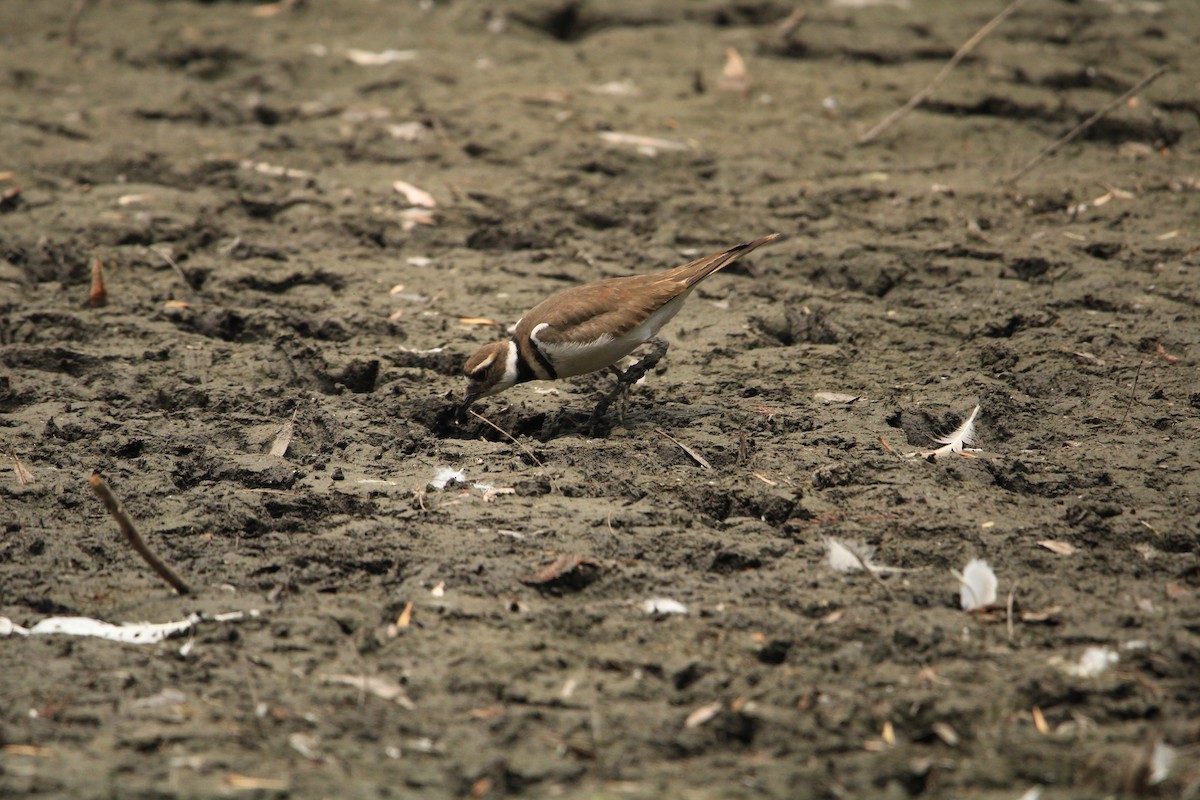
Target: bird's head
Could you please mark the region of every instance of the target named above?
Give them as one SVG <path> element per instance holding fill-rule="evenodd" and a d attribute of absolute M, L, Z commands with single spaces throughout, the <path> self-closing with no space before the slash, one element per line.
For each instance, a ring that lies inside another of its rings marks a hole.
<path fill-rule="evenodd" d="M 516 343 L 511 341 L 492 343 L 481 348 L 464 363 L 464 371 L 468 382 L 461 413 L 465 415 L 466 409 L 474 402 L 480 398 L 496 394 L 509 388 L 517 382 L 517 369 L 518 356 Z"/>

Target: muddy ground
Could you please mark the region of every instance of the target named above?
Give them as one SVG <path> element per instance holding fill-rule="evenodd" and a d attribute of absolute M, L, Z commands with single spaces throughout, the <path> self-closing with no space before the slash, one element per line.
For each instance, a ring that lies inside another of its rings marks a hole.
<path fill-rule="evenodd" d="M 1001 3 L 808 3 L 801 19 L 787 3 L 380 3 L 92 2 L 69 37 L 72 1 L 0 6 L 0 447 L 0 614 L 25 627 L 51 614 L 155 622 L 255 608 L 259 618 L 200 624 L 191 635 L 148 646 L 60 636 L 0 638 L 0 793 L 7 797 L 1015 797 L 1188 796 L 1200 793 L 1200 473 L 1197 469 L 1200 337 L 1198 16 L 1184 3 L 1031 0 L 958 67 L 927 104 L 865 148 L 853 141 L 927 82 Z M 705 283 L 669 328 L 670 354 L 593 435 L 580 427 L 605 378 L 520 386 L 478 407 L 517 444 L 476 418 L 453 424 L 462 360 L 550 292 L 587 280 L 664 268 L 775 230 L 785 237 Z M 195 589 L 179 597 L 125 546 L 87 481 L 99 469 L 153 545 Z M 1162 64 L 1168 73 L 1013 184 L 1001 180 Z M 965 615 L 954 571 L 984 557 L 1000 579 L 995 609 Z M 902 457 L 956 428 L 978 403 L 977 453 L 932 460 Z M 888 573 L 831 571 L 826 538 L 869 544 Z M 751 85 L 721 80 L 728 47 L 744 56 Z M 108 305 L 87 306 L 93 259 L 104 264 Z M 396 180 L 430 191 L 438 206 L 411 209 Z M 1089 647 L 1118 659 L 1097 676 L 1078 669 Z M 1174 769 L 1150 786 L 1150 753 L 1177 753 Z M 604 139 L 607 132 L 669 140 L 648 148 Z M 646 613 L 652 597 L 683 603 L 687 614 Z M 429 484 L 442 467 L 463 474 L 440 491 Z"/>

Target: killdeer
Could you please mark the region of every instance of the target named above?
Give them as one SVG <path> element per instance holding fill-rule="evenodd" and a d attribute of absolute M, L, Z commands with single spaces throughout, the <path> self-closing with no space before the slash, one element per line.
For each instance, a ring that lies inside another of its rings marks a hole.
<path fill-rule="evenodd" d="M 602 400 L 591 416 L 594 423 L 624 388 L 640 379 L 666 352 L 668 344 L 654 335 L 677 313 L 688 296 L 700 281 L 764 244 L 779 238 L 776 233 L 723 250 L 676 268 L 652 274 L 607 279 L 563 290 L 538 304 L 519 320 L 509 341 L 494 342 L 481 348 L 463 365 L 468 384 L 459 417 L 464 416 L 468 407 L 479 398 L 497 394 L 521 382 L 567 378 L 609 368 L 647 341 L 655 347 L 649 355 L 622 374 L 613 393 Z"/>

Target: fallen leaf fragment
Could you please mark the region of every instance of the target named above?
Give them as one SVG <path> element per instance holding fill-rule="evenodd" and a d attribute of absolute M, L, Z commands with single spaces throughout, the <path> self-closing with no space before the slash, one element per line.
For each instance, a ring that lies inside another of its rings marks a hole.
<path fill-rule="evenodd" d="M 478 317 L 461 317 L 457 320 L 461 324 L 467 325 L 490 326 L 497 326 L 500 324 L 495 321 L 488 318 Z"/>
<path fill-rule="evenodd" d="M 430 193 L 406 181 L 398 180 L 393 182 L 392 186 L 395 191 L 403 195 L 408 203 L 413 206 L 418 206 L 432 209 L 437 207 L 437 201 Z"/>
<path fill-rule="evenodd" d="M 412 230 L 418 225 L 422 225 L 431 226 L 436 225 L 436 217 L 424 209 L 413 207 L 400 212 L 401 226 L 404 231 Z"/>
<path fill-rule="evenodd" d="M 240 163 L 241 168 L 250 170 L 274 177 L 285 177 L 285 178 L 306 180 L 312 177 L 312 174 L 303 170 L 291 168 L 250 160 L 245 160 Z"/>
<path fill-rule="evenodd" d="M 293 416 L 282 425 L 273 441 L 272 445 L 269 452 L 269 456 L 281 458 L 285 456 L 294 435 L 295 421 L 295 412 Z"/>
<path fill-rule="evenodd" d="M 745 95 L 749 92 L 752 83 L 744 61 L 737 49 L 731 47 L 726 49 L 726 62 L 721 76 L 716 83 L 716 89 L 723 91 L 735 92 Z"/>
<path fill-rule="evenodd" d="M 315 736 L 300 732 L 295 732 L 289 735 L 288 740 L 289 746 L 304 758 L 311 761 L 318 762 L 323 761 L 324 757 L 319 753 L 319 739 Z"/>
<path fill-rule="evenodd" d="M 1041 623 L 1055 622 L 1063 610 L 1062 605 L 1053 605 L 1040 609 L 1033 609 L 1021 611 L 1019 616 L 1022 622 L 1034 624 Z"/>
<path fill-rule="evenodd" d="M 99 258 L 94 258 L 92 262 L 92 283 L 88 301 L 88 305 L 93 308 L 103 306 L 107 304 L 108 298 L 102 264 Z"/>
<path fill-rule="evenodd" d="M 399 62 L 413 61 L 417 56 L 417 50 L 403 50 L 391 49 L 375 52 L 352 48 L 347 50 L 345 54 L 347 59 L 360 66 L 381 66 Z"/>
<path fill-rule="evenodd" d="M 520 578 L 521 582 L 530 585 L 569 585 L 575 588 L 580 588 L 593 580 L 601 568 L 601 564 L 596 560 L 576 554 L 563 554 L 537 573 Z"/>
<path fill-rule="evenodd" d="M 1074 351 L 1072 354 L 1079 358 L 1083 359 L 1083 360 L 1098 366 L 1104 366 L 1106 363 L 1104 359 L 1085 351 Z"/>
<path fill-rule="evenodd" d="M 469 718 L 483 720 L 492 719 L 503 716 L 506 712 L 504 705 L 492 705 L 494 706 L 478 707 L 470 710 L 466 713 Z"/>
<path fill-rule="evenodd" d="M 588 90 L 591 94 L 603 96 L 618 97 L 631 97 L 640 95 L 641 92 L 633 82 L 629 80 L 613 81 L 602 84 L 589 86 Z"/>
<path fill-rule="evenodd" d="M 124 206 L 142 203 L 153 198 L 152 194 L 145 193 L 141 194 L 135 194 L 123 195 L 117 199 L 117 204 L 120 206 Z"/>
<path fill-rule="evenodd" d="M 387 132 L 394 138 L 401 141 L 414 142 L 418 142 L 427 138 L 429 134 L 429 129 L 424 123 L 417 121 L 410 121 L 408 122 L 393 124 L 387 126 Z"/>
<path fill-rule="evenodd" d="M 642 155 L 654 156 L 660 151 L 685 151 L 692 148 L 686 143 L 672 140 L 627 133 L 609 131 L 600 133 L 601 140 L 607 144 L 617 146 L 634 146 Z"/>
<path fill-rule="evenodd" d="M 280 791 L 287 789 L 288 783 L 286 779 L 257 777 L 244 775 L 236 773 L 227 773 L 224 778 L 224 784 L 232 789 Z"/>
<path fill-rule="evenodd" d="M 931 728 L 934 734 L 947 746 L 954 747 L 959 743 L 959 736 L 954 728 L 948 724 L 940 721 L 932 723 Z"/>
<path fill-rule="evenodd" d="M 295 8 L 303 0 L 279 0 L 279 2 L 268 3 L 256 6 L 252 11 L 252 15 L 259 18 L 267 18 L 275 16 L 282 12 Z"/>
<path fill-rule="evenodd" d="M 1175 582 L 1169 582 L 1165 585 L 1164 590 L 1168 598 L 1174 600 L 1178 600 L 1187 598 L 1192 594 L 1192 590 L 1186 586 Z"/>
<path fill-rule="evenodd" d="M 715 702 L 702 706 L 689 713 L 684 722 L 683 728 L 687 729 L 693 729 L 702 726 L 717 716 L 723 709 L 723 704 L 720 700 Z"/>
<path fill-rule="evenodd" d="M 1174 364 L 1179 362 L 1182 358 L 1172 355 L 1167 352 L 1161 343 L 1156 343 L 1156 347 L 1155 351 L 1157 355 L 1164 359 L 1168 363 Z"/>
<path fill-rule="evenodd" d="M 1057 540 L 1039 540 L 1037 544 L 1055 553 L 1062 555 L 1073 555 L 1076 551 L 1075 547 L 1065 542 Z"/>
<path fill-rule="evenodd" d="M 399 628 L 403 628 L 407 627 L 411 624 L 413 613 L 414 603 L 410 601 L 406 605 L 402 612 L 398 617 L 395 624 Z"/>
<path fill-rule="evenodd" d="M 1 751 L 8 755 L 45 758 L 50 757 L 54 754 L 50 749 L 30 744 L 17 744 L 13 743 L 4 745 Z"/>
<path fill-rule="evenodd" d="M 490 503 L 495 502 L 498 496 L 515 494 L 516 490 L 511 487 L 490 487 L 485 489 L 481 499 L 486 503 Z M 475 488 L 480 488 L 485 484 L 475 484 Z"/>
<path fill-rule="evenodd" d="M 827 614 L 819 620 L 819 624 L 826 625 L 835 624 L 843 618 L 846 612 L 845 609 L 835 609 Z"/>
<path fill-rule="evenodd" d="M 1048 735 L 1050 732 L 1050 728 L 1041 709 L 1037 706 L 1033 706 L 1031 713 L 1036 730 L 1043 735 Z"/>
<path fill-rule="evenodd" d="M 813 398 L 818 402 L 829 404 L 849 404 L 861 399 L 861 395 L 856 395 L 844 393 L 822 391 L 814 393 Z"/>
<path fill-rule="evenodd" d="M 11 187 L 0 192 L 0 211 L 8 211 L 16 208 L 21 198 L 22 191 L 20 187 Z"/>
<path fill-rule="evenodd" d="M 386 679 L 377 677 L 345 674 L 323 675 L 320 680 L 326 684 L 348 686 L 394 703 L 408 710 L 414 710 L 416 706 L 407 695 L 404 689 L 399 685 Z"/>

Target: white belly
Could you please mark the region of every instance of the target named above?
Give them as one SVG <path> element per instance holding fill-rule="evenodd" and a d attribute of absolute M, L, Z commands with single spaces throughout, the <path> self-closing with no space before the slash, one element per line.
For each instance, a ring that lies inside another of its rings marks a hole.
<path fill-rule="evenodd" d="M 685 292 L 662 306 L 639 325 L 620 337 L 604 337 L 589 343 L 563 342 L 553 343 L 537 341 L 537 329 L 531 332 L 531 338 L 554 367 L 556 373 L 559 378 L 573 377 L 603 369 L 619 361 L 656 334 L 680 309 L 689 292 Z"/>

